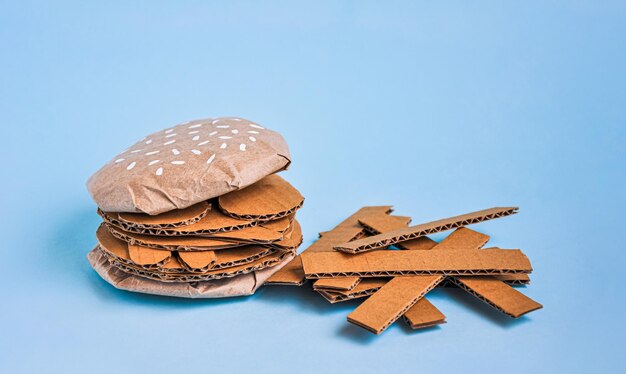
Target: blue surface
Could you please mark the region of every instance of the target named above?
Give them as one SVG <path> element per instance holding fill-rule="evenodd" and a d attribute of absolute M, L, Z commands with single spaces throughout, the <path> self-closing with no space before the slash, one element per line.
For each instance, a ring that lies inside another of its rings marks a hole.
<path fill-rule="evenodd" d="M 626 10 L 623 2 L 567 1 L 501 3 L 497 2 L 312 2 L 308 4 L 240 2 L 40 2 L 20 1 L 0 4 L 0 116 L 3 135 L 1 192 L 2 308 L 0 323 L 0 372 L 112 372 L 111 365 L 129 372 L 369 372 L 488 372 L 550 372 L 625 371 L 623 270 L 626 259 L 623 241 L 626 131 Z M 474 226 L 492 237 L 491 245 L 522 248 L 533 261 L 532 285 L 522 291 L 545 305 L 544 309 L 514 322 L 459 291 L 434 291 L 428 298 L 449 317 L 447 325 L 414 333 L 398 322 L 378 338 L 346 322 L 345 318 L 358 302 L 331 306 L 308 288 L 266 287 L 253 296 L 226 300 L 181 300 L 120 292 L 102 281 L 85 262 L 99 220 L 83 182 L 117 152 L 145 134 L 185 120 L 217 115 L 242 115 L 283 133 L 292 148 L 293 164 L 286 176 L 308 199 L 298 216 L 304 228 L 305 245 L 363 205 L 394 204 L 398 214 L 413 216 L 416 223 L 498 205 L 520 205 L 520 215 Z"/>

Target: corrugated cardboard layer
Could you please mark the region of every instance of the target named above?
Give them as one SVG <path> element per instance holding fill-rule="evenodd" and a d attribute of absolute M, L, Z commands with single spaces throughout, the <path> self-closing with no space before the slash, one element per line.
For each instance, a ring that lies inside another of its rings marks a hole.
<path fill-rule="evenodd" d="M 493 208 L 466 214 L 419 225 L 388 232 L 341 244 L 335 246 L 335 249 L 347 253 L 357 253 L 377 249 L 438 232 L 445 231 L 459 227 L 501 217 L 507 216 L 516 213 L 518 208 L 514 207 L 506 207 L 504 208 Z"/>
<path fill-rule="evenodd" d="M 347 318 L 349 322 L 360 326 L 374 333 L 379 334 L 399 318 L 420 299 L 440 282 L 444 279 L 444 275 L 431 275 L 429 276 L 412 276 L 396 277 L 389 281 L 374 294 L 357 307 Z"/>
<path fill-rule="evenodd" d="M 341 277 L 339 278 L 328 278 L 320 279 L 316 280 L 313 286 L 314 290 L 324 289 L 337 290 L 351 290 L 362 280 L 358 277 Z"/>
<path fill-rule="evenodd" d="M 115 226 L 105 223 L 109 231 L 118 238 L 127 242 L 156 249 L 175 250 L 185 251 L 186 250 L 214 250 L 233 247 L 248 244 L 267 244 L 276 242 L 284 239 L 287 233 L 279 232 L 267 229 L 261 226 L 248 227 L 240 230 L 206 235 L 164 236 L 138 234 L 126 231 Z M 200 244 L 209 244 L 207 247 L 201 247 Z M 224 242 L 231 243 L 227 245 L 223 244 Z M 210 244 L 216 244 L 216 247 Z"/>
<path fill-rule="evenodd" d="M 384 215 L 373 215 L 359 220 L 360 223 L 369 235 L 375 235 L 405 228 L 411 221 L 409 217 L 404 217 Z M 398 249 L 411 250 L 425 250 L 430 249 L 437 243 L 426 236 L 423 236 L 418 238 L 394 244 Z"/>
<path fill-rule="evenodd" d="M 505 274 L 507 275 L 502 275 L 492 276 L 496 279 L 502 281 L 507 284 L 513 286 L 526 285 L 530 284 L 530 278 L 528 274 Z"/>
<path fill-rule="evenodd" d="M 256 183 L 243 189 L 223 195 L 218 198 L 218 203 L 221 209 L 225 214 L 238 219 L 255 220 L 274 220 L 291 214 L 303 205 L 304 199 L 298 190 L 278 175 L 270 175 Z"/>
<path fill-rule="evenodd" d="M 362 278 L 357 286 L 356 286 L 351 290 L 340 290 L 316 289 L 316 291 L 331 303 L 337 303 L 359 298 L 367 297 L 373 294 L 381 288 L 390 278 Z M 448 277 L 436 287 L 447 287 L 451 286 L 456 288 L 458 286 L 452 282 L 449 282 L 450 277 Z M 523 281 L 516 279 L 502 280 L 509 285 L 524 285 Z M 527 274 L 516 274 L 512 275 L 506 275 L 507 279 L 509 277 L 527 276 Z M 492 276 L 497 279 L 504 276 Z M 326 279 L 339 279 L 337 278 L 323 278 Z"/>
<path fill-rule="evenodd" d="M 303 239 L 301 227 L 298 221 L 294 219 L 289 230 L 284 233 L 283 239 L 271 243 L 270 246 L 276 248 L 284 250 L 294 250 L 298 248 L 301 244 Z"/>
<path fill-rule="evenodd" d="M 422 298 L 404 313 L 403 318 L 412 329 L 418 329 L 430 327 L 441 324 L 446 323 L 446 316 L 425 298 Z"/>
<path fill-rule="evenodd" d="M 330 302 L 335 303 L 369 296 L 378 290 L 389 281 L 389 278 L 362 278 L 358 284 L 351 290 L 316 290 Z"/>
<path fill-rule="evenodd" d="M 288 256 L 280 263 L 273 267 L 234 277 L 208 281 L 186 283 L 182 282 L 172 283 L 167 283 L 129 274 L 111 265 L 100 249 L 97 247 L 88 254 L 88 259 L 91 265 L 104 280 L 119 289 L 128 291 L 167 296 L 189 298 L 211 298 L 240 296 L 253 294 L 258 288 L 262 286 L 266 279 L 291 260 L 294 256 Z"/>
<path fill-rule="evenodd" d="M 158 236 L 130 233 L 116 227 L 104 223 L 100 226 L 106 227 L 110 231 L 113 236 L 130 244 L 156 249 L 172 251 L 194 251 L 217 250 L 228 248 L 236 247 L 247 243 L 214 239 L 196 236 Z"/>
<path fill-rule="evenodd" d="M 97 232 L 97 238 L 102 250 L 115 261 L 126 265 L 156 272 L 175 273 L 196 273 L 203 274 L 209 271 L 222 269 L 223 271 L 264 259 L 273 254 L 281 251 L 271 247 L 256 245 L 249 245 L 220 251 L 172 252 L 130 245 L 114 237 L 104 228 L 100 227 Z"/>
<path fill-rule="evenodd" d="M 169 228 L 137 227 L 119 219 L 119 213 L 108 213 L 99 211 L 104 221 L 125 231 L 140 234 L 160 236 L 180 236 L 221 234 L 229 232 L 257 226 L 268 226 L 277 231 L 283 231 L 287 229 L 290 221 L 288 217 L 284 217 L 277 220 L 278 222 L 268 223 L 256 221 L 236 219 L 223 214 L 217 209 L 211 209 L 207 214 L 198 221 L 193 224 Z"/>
<path fill-rule="evenodd" d="M 538 303 L 501 281 L 490 277 L 453 277 L 454 282 L 460 287 L 493 307 L 514 318 L 517 318 L 532 311 L 542 308 L 542 305 Z"/>
<path fill-rule="evenodd" d="M 209 211 L 213 207 L 205 201 L 183 209 L 174 210 L 157 215 L 150 215 L 143 213 L 104 213 L 108 216 L 116 216 L 121 221 L 133 226 L 143 228 L 171 228 L 193 224 L 201 220 Z"/>
<path fill-rule="evenodd" d="M 341 242 L 348 241 L 363 235 L 363 229 L 358 220 L 372 214 L 387 214 L 391 212 L 391 206 L 373 206 L 369 207 L 363 207 L 331 230 L 326 232 L 315 242 L 301 253 L 332 251 L 335 244 Z M 300 254 L 292 261 L 294 264 L 287 265 L 273 275 L 267 282 L 268 284 L 287 285 L 302 285 L 305 281 L 303 270 L 301 266 Z"/>
<path fill-rule="evenodd" d="M 304 272 L 302 266 L 301 260 L 299 255 L 298 255 L 281 269 L 272 275 L 266 282 L 266 284 L 271 285 L 283 285 L 300 286 L 304 284 L 306 280 L 304 276 Z"/>
<path fill-rule="evenodd" d="M 115 266 L 128 273 L 165 282 L 188 282 L 205 281 L 233 277 L 274 266 L 281 262 L 285 258 L 293 255 L 293 251 L 278 251 L 248 264 L 222 269 L 208 271 L 204 273 L 193 273 L 167 272 L 162 270 L 150 269 L 145 269 L 140 267 L 132 266 L 126 263 L 119 261 L 115 258 L 109 256 L 109 261 Z"/>
<path fill-rule="evenodd" d="M 464 227 L 460 227 L 454 231 L 432 249 L 439 251 L 444 250 L 460 250 L 471 251 L 480 249 L 490 240 L 490 236 Z"/>
<path fill-rule="evenodd" d="M 305 253 L 301 255 L 305 276 L 309 279 L 314 279 L 338 276 L 354 276 L 367 277 L 440 274 L 447 275 L 491 275 L 521 273 L 530 273 L 532 268 L 527 257 L 519 250 L 485 249 L 469 253 L 465 250 L 427 251 L 375 251 L 354 255 L 337 252 L 315 252 Z"/>

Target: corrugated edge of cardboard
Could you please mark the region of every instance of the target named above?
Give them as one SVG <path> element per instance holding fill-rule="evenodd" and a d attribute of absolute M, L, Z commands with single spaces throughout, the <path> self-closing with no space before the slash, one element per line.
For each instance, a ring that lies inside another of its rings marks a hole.
<path fill-rule="evenodd" d="M 499 207 L 474 212 L 431 222 L 388 232 L 337 245 L 334 248 L 339 251 L 353 254 L 381 248 L 398 243 L 418 238 L 427 235 L 449 230 L 456 228 L 489 220 L 507 216 L 517 213 L 518 207 Z"/>

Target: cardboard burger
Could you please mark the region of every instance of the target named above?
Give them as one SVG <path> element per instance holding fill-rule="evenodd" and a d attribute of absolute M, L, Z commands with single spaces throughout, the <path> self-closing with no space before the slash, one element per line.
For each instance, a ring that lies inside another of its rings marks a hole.
<path fill-rule="evenodd" d="M 98 246 L 88 254 L 88 260 L 103 279 L 119 289 L 168 296 L 209 298 L 248 295 L 264 284 L 267 279 L 291 260 L 302 240 L 301 230 L 294 216 L 305 200 L 295 188 L 274 173 L 286 169 L 290 163 L 289 149 L 281 135 L 248 120 L 230 117 L 195 120 L 149 135 L 115 157 L 90 178 L 87 185 L 104 221 L 98 231 Z"/>
<path fill-rule="evenodd" d="M 190 121 L 149 135 L 115 157 L 92 176 L 87 183 L 90 194 L 104 212 L 141 212 L 153 215 L 177 209 L 182 209 L 248 186 L 271 174 L 286 169 L 290 163 L 290 156 L 287 144 L 281 135 L 249 120 L 233 117 L 223 117 Z"/>

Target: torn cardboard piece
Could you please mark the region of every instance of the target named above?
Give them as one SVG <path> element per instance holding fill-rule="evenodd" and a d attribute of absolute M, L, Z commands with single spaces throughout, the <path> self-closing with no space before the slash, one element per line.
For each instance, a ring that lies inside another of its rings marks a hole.
<path fill-rule="evenodd" d="M 419 329 L 426 328 L 446 323 L 446 316 L 424 297 L 423 297 L 404 313 L 403 317 L 407 324 L 413 329 Z"/>
<path fill-rule="evenodd" d="M 235 277 L 208 281 L 187 283 L 166 283 L 129 274 L 111 265 L 104 254 L 96 247 L 87 256 L 92 267 L 108 283 L 121 290 L 156 295 L 189 298 L 213 298 L 230 297 L 250 295 L 263 285 L 267 278 L 287 264 L 294 256 L 287 257 L 274 267 L 268 268 L 251 273 Z"/>
<path fill-rule="evenodd" d="M 363 277 L 425 275 L 439 274 L 446 275 L 492 275 L 522 273 L 529 273 L 533 271 L 528 258 L 519 250 L 485 249 L 469 253 L 464 250 L 428 251 L 374 251 L 353 255 L 337 252 L 317 252 L 303 253 L 301 257 L 306 278 L 311 279 L 325 278 L 337 276 L 356 276 Z"/>
<path fill-rule="evenodd" d="M 303 205 L 304 199 L 298 190 L 278 175 L 270 175 L 257 182 L 245 188 L 221 196 L 217 199 L 220 208 L 225 214 L 238 219 L 243 219 L 256 221 L 263 220 L 273 220 L 287 216 L 292 214 Z"/>
<path fill-rule="evenodd" d="M 515 289 L 499 280 L 489 277 L 478 277 L 464 276 L 462 277 L 453 277 L 452 280 L 461 288 L 498 310 L 514 318 L 518 318 L 525 314 L 541 308 L 543 306 Z"/>
<path fill-rule="evenodd" d="M 506 207 L 504 208 L 493 208 L 444 219 L 380 234 L 341 244 L 334 246 L 336 250 L 348 253 L 358 253 L 381 248 L 423 236 L 464 226 L 510 215 L 517 213 L 518 207 Z"/>
<path fill-rule="evenodd" d="M 389 281 L 374 294 L 357 307 L 347 318 L 349 322 L 360 326 L 376 334 L 380 334 L 388 327 L 399 318 L 420 299 L 444 279 L 444 275 L 431 275 L 427 276 L 410 276 L 396 277 Z"/>
<path fill-rule="evenodd" d="M 392 211 L 391 206 L 371 206 L 367 207 L 363 207 L 329 231 L 324 232 L 317 241 L 316 241 L 301 253 L 311 252 L 333 251 L 333 246 L 337 243 L 352 240 L 363 235 L 363 228 L 358 222 L 359 219 L 373 214 L 388 214 Z M 305 281 L 300 254 L 292 262 L 294 263 L 284 267 L 280 271 L 275 273 L 267 282 L 267 284 L 286 285 L 294 285 L 298 286 L 302 285 Z"/>

